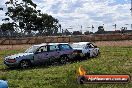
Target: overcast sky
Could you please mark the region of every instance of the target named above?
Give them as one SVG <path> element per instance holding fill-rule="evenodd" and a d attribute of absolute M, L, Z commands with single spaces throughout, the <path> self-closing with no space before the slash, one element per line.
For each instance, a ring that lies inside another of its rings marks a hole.
<path fill-rule="evenodd" d="M 87 30 L 92 31 L 92 30 L 87 28 L 87 27 L 91 27 L 92 25 L 95 27 L 94 31 L 97 31 L 97 27 L 104 24 L 105 30 L 115 30 L 113 26 L 111 25 L 117 24 L 117 29 L 119 29 L 123 26 L 127 26 L 129 30 L 132 27 L 129 25 L 124 25 L 127 24 L 132 24 L 132 18 L 130 14 L 130 6 L 131 8 L 130 1 L 132 0 L 33 0 L 37 5 L 37 9 L 40 9 L 43 13 L 47 13 L 58 19 L 60 23 L 61 24 L 63 29 L 69 28 L 71 27 L 74 29 L 69 29 L 69 31 L 77 30 L 81 30 L 81 24 L 82 26 L 82 30 L 85 31 Z M 4 11 L 0 11 L 0 21 L 4 16 Z M 5 6 L 4 4 L 6 0 L 1 0 L 0 4 L 2 8 L 4 6 Z"/>

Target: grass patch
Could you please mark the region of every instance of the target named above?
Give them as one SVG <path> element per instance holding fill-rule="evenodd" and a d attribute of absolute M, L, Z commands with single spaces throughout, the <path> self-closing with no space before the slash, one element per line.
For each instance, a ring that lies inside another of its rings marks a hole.
<path fill-rule="evenodd" d="M 21 70 L 23 69 L 15 69 L 13 70 L 7 69 L 7 67 L 2 64 L 4 55 L 1 55 L 0 64 L 0 79 L 3 79 L 8 80 L 9 86 L 11 88 L 130 88 L 132 87 L 132 83 L 131 82 L 127 84 L 90 84 L 80 85 L 76 82 L 77 76 L 78 76 L 77 71 L 80 65 L 85 66 L 83 67 L 87 70 L 87 74 L 128 74 L 132 75 L 132 47 L 100 47 L 101 54 L 99 57 L 90 59 L 84 61 L 78 62 L 73 63 L 60 66 L 49 66 L 45 67 L 43 66 L 37 67 L 33 67 L 29 69 Z M 3 54 L 4 52 L 9 53 L 17 53 L 22 51 L 24 50 L 16 51 L 11 50 L 9 51 L 0 51 L 0 54 Z"/>

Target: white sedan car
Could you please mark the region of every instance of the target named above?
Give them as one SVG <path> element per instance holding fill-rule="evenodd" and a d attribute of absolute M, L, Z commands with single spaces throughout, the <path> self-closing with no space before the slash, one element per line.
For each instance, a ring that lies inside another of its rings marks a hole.
<path fill-rule="evenodd" d="M 74 43 L 70 44 L 72 48 L 73 48 L 76 55 L 76 56 L 80 56 L 91 57 L 97 57 L 99 54 L 99 48 L 91 43 L 92 42 L 77 42 L 79 43 Z"/>

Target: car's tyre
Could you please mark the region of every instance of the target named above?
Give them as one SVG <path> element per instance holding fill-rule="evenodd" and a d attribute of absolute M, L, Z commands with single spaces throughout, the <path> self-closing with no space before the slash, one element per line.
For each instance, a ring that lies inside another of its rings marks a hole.
<path fill-rule="evenodd" d="M 50 65 L 55 66 L 59 65 L 58 60 L 58 58 L 52 57 L 50 59 Z"/>
<path fill-rule="evenodd" d="M 92 57 L 97 57 L 98 56 L 98 52 L 95 48 L 93 51 L 93 53 Z"/>
<path fill-rule="evenodd" d="M 68 56 L 61 56 L 60 61 L 61 64 L 67 64 L 69 60 Z"/>
<path fill-rule="evenodd" d="M 22 60 L 20 63 L 20 68 L 24 68 L 22 69 L 27 68 L 31 66 L 31 62 L 27 60 Z"/>
<path fill-rule="evenodd" d="M 98 57 L 100 53 L 99 50 L 98 51 L 93 53 L 95 58 Z"/>

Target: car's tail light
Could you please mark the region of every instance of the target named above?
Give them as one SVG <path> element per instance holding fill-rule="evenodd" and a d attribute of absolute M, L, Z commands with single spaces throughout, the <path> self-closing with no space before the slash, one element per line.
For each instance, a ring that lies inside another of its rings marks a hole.
<path fill-rule="evenodd" d="M 10 63 L 13 63 L 17 61 L 14 59 L 7 59 L 6 61 Z"/>

